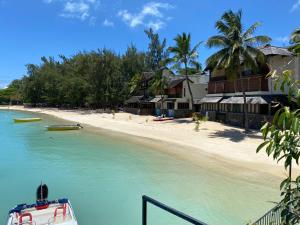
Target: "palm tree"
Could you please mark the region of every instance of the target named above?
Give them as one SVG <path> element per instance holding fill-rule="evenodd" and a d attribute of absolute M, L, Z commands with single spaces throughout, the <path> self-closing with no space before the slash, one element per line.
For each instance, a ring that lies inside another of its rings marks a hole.
<path fill-rule="evenodd" d="M 290 48 L 291 50 L 297 54 L 300 54 L 300 28 L 298 28 L 291 34 L 290 43 L 293 45 Z"/>
<path fill-rule="evenodd" d="M 155 93 L 162 95 L 161 96 L 161 112 L 163 115 L 164 105 L 164 100 L 165 90 L 168 86 L 168 79 L 163 73 L 164 69 L 162 68 L 158 70 L 157 71 L 154 78 L 153 82 L 151 86 L 154 89 Z"/>
<path fill-rule="evenodd" d="M 217 48 L 221 49 L 209 57 L 206 61 L 208 68 L 219 69 L 225 69 L 226 76 L 230 79 L 235 79 L 242 78 L 241 64 L 250 69 L 256 72 L 259 63 L 263 63 L 265 59 L 264 54 L 255 46 L 257 46 L 269 43 L 272 40 L 267 36 L 252 36 L 259 25 L 261 24 L 257 22 L 252 25 L 248 29 L 244 30 L 242 23 L 242 11 L 240 10 L 236 13 L 230 10 L 223 14 L 220 20 L 216 22 L 215 26 L 219 32 L 219 34 L 209 38 L 206 45 L 210 48 Z M 244 105 L 244 121 L 245 131 L 248 132 L 248 108 L 246 102 L 246 94 L 242 83 L 242 89 Z"/>
<path fill-rule="evenodd" d="M 200 68 L 200 65 L 198 61 L 198 55 L 197 50 L 199 46 L 201 43 L 200 42 L 196 44 L 192 49 L 191 44 L 191 35 L 184 32 L 182 35 L 178 34 L 174 39 L 175 42 L 175 46 L 171 47 L 168 48 L 168 51 L 174 56 L 168 59 L 169 62 L 174 63 L 174 67 L 173 68 L 181 69 L 183 66 L 185 77 L 187 82 L 189 93 L 191 97 L 191 101 L 193 106 L 193 94 L 191 90 L 189 76 L 188 78 L 188 73 L 191 68 Z"/>

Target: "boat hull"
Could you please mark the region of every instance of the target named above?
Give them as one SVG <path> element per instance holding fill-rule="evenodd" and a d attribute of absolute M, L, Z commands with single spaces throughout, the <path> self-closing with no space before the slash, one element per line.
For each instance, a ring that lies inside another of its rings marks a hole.
<path fill-rule="evenodd" d="M 76 130 L 80 130 L 82 127 L 75 125 L 56 125 L 54 126 L 50 126 L 46 127 L 48 131 L 67 131 Z"/>
<path fill-rule="evenodd" d="M 37 122 L 43 120 L 40 118 L 15 118 L 14 121 L 16 123 L 20 123 L 33 122 Z"/>

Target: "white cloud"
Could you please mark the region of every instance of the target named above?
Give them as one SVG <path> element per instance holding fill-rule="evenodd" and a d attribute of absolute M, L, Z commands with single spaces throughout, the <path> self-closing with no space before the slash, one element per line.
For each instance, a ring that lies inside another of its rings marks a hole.
<path fill-rule="evenodd" d="M 102 24 L 104 26 L 109 27 L 113 27 L 114 26 L 114 22 L 107 19 L 105 19 Z"/>
<path fill-rule="evenodd" d="M 170 4 L 166 3 L 156 2 L 150 2 L 146 4 L 145 4 L 140 12 L 136 13 L 131 13 L 127 10 L 123 10 L 119 11 L 118 16 L 129 26 L 133 28 L 138 27 L 136 26 L 142 25 L 146 27 L 151 27 L 156 30 L 158 30 L 165 26 L 166 22 L 164 22 L 168 19 L 164 19 L 164 14 L 163 16 L 162 10 L 168 10 L 174 8 L 174 6 Z M 150 19 L 156 18 L 156 22 L 154 22 Z"/>
<path fill-rule="evenodd" d="M 50 4 L 55 2 L 59 2 L 63 4 L 63 8 L 61 13 L 60 14 L 61 17 L 68 18 L 72 18 L 79 19 L 83 21 L 89 19 L 89 23 L 92 24 L 95 22 L 95 16 L 91 15 L 92 14 L 92 10 L 95 10 L 99 5 L 100 4 L 99 0 L 43 0 L 45 3 Z"/>
<path fill-rule="evenodd" d="M 300 7 L 300 0 L 297 0 L 293 5 L 291 9 L 290 10 L 291 13 L 294 12 L 294 11 L 299 9 Z"/>
<path fill-rule="evenodd" d="M 281 36 L 283 37 L 278 37 L 274 38 L 274 40 L 282 43 L 286 44 L 290 41 L 290 37 L 288 36 Z"/>
<path fill-rule="evenodd" d="M 159 30 L 165 26 L 167 24 L 164 22 L 159 20 L 155 22 L 151 21 L 148 23 L 148 27 L 149 27 L 156 31 Z"/>

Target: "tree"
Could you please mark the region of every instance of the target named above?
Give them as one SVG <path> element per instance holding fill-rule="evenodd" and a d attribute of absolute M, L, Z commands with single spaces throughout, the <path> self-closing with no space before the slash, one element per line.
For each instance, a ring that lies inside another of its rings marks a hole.
<path fill-rule="evenodd" d="M 200 65 L 198 61 L 198 55 L 197 50 L 201 43 L 200 42 L 196 44 L 192 49 L 191 44 L 191 36 L 190 34 L 182 33 L 182 35 L 178 34 L 174 39 L 175 43 L 175 46 L 171 47 L 168 48 L 168 51 L 173 55 L 170 59 L 169 57 L 169 62 L 174 64 L 173 68 L 181 69 L 182 67 L 184 68 L 184 72 L 188 87 L 189 93 L 191 97 L 191 103 L 193 106 L 193 94 L 191 90 L 190 84 L 189 73 L 190 68 L 200 68 Z"/>
<path fill-rule="evenodd" d="M 156 71 L 155 76 L 151 85 L 151 88 L 155 90 L 153 91 L 157 94 L 160 94 L 161 98 L 161 109 L 163 112 L 164 108 L 164 101 L 165 89 L 167 89 L 169 81 L 168 77 L 164 75 L 164 71 L 168 69 L 165 64 L 166 64 L 166 60 L 164 61 L 162 61 L 160 69 Z M 163 113 L 162 111 L 161 113 Z"/>
<path fill-rule="evenodd" d="M 134 75 L 129 82 L 129 93 L 132 94 L 136 91 L 137 91 L 140 85 L 141 81 L 142 77 L 141 79 L 141 74 L 138 73 Z"/>
<path fill-rule="evenodd" d="M 127 47 L 127 49 L 125 53 L 122 57 L 122 69 L 121 67 L 122 75 L 122 82 L 124 83 L 122 91 L 122 95 L 123 95 L 127 98 L 132 92 L 134 90 L 130 90 L 132 87 L 132 82 L 129 81 L 133 81 L 134 77 L 138 74 L 142 74 L 146 69 L 145 57 L 146 57 L 144 52 L 139 52 L 136 47 L 132 44 L 131 45 Z"/>
<path fill-rule="evenodd" d="M 160 69 L 161 61 L 166 59 L 168 54 L 166 50 L 166 39 L 164 39 L 161 41 L 158 34 L 154 32 L 152 28 L 148 29 L 150 30 L 145 30 L 145 32 L 148 37 L 150 41 L 149 45 L 148 46 L 148 50 L 146 54 L 146 64 L 149 69 L 154 72 L 155 72 Z"/>
<path fill-rule="evenodd" d="M 221 49 L 209 57 L 206 61 L 207 67 L 215 69 L 225 69 L 226 76 L 230 79 L 242 79 L 242 63 L 244 67 L 252 69 L 252 71 L 256 71 L 259 67 L 259 63 L 264 63 L 265 58 L 264 55 L 256 46 L 268 43 L 272 40 L 266 36 L 253 36 L 253 35 L 260 23 L 257 22 L 250 26 L 248 29 L 244 30 L 242 22 L 242 11 L 240 10 L 236 13 L 230 10 L 222 15 L 221 19 L 216 22 L 215 26 L 219 32 L 219 34 L 209 38 L 206 45 L 210 48 L 217 48 Z M 246 95 L 243 84 L 242 86 L 242 90 L 244 105 L 244 123 L 245 131 L 248 132 L 248 106 L 246 102 Z"/>
<path fill-rule="evenodd" d="M 298 29 L 295 29 L 291 35 L 291 38 L 290 43 L 293 45 L 290 48 L 290 50 L 296 53 L 296 54 L 300 54 L 300 28 L 296 28 Z"/>
<path fill-rule="evenodd" d="M 272 76 L 276 79 L 275 89 L 279 86 L 282 92 L 288 87 L 289 89 L 289 95 L 290 105 L 295 105 L 294 109 L 291 107 L 286 106 L 278 110 L 275 114 L 272 123 L 266 123 L 261 129 L 264 138 L 264 142 L 258 146 L 257 151 L 258 152 L 263 149 L 265 150 L 268 156 L 272 155 L 273 159 L 279 161 L 283 160 L 285 169 L 288 170 L 288 177 L 282 181 L 280 185 L 281 195 L 283 198 L 276 209 L 281 209 L 281 216 L 283 225 L 292 225 L 299 224 L 300 220 L 300 175 L 293 180 L 292 169 L 295 164 L 299 165 L 300 149 L 300 80 L 294 80 L 293 71 L 287 70 L 281 75 L 277 75 L 275 72 Z"/>

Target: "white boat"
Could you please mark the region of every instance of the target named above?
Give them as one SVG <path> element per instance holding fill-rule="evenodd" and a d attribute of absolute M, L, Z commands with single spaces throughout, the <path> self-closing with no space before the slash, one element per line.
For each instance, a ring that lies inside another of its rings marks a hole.
<path fill-rule="evenodd" d="M 35 204 L 22 204 L 18 205 L 9 211 L 8 219 L 6 224 L 9 225 L 52 225 L 56 224 L 63 225 L 78 225 L 77 221 L 72 208 L 71 204 L 69 200 L 65 198 L 52 201 L 49 201 L 44 198 L 42 192 L 40 187 L 48 187 L 44 185 L 40 185 L 36 195 L 41 196 L 43 197 L 38 199 Z M 38 195 L 40 191 L 41 195 Z M 48 189 L 46 191 L 48 194 Z"/>

